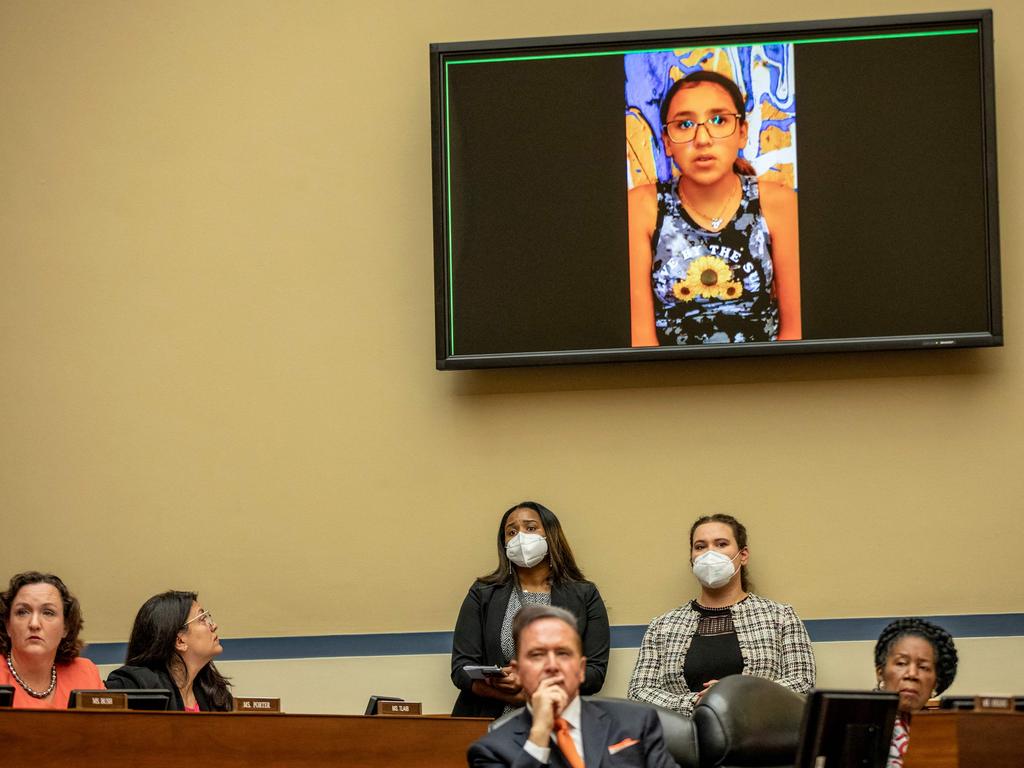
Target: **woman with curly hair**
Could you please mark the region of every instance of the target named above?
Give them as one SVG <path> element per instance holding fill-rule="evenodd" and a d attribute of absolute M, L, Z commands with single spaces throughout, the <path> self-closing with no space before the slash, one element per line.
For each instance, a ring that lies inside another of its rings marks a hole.
<path fill-rule="evenodd" d="M 13 706 L 18 708 L 67 709 L 70 692 L 75 689 L 98 689 L 103 687 L 98 670 L 92 661 L 79 657 L 83 642 L 78 638 L 83 622 L 79 603 L 60 578 L 52 574 L 31 571 L 17 574 L 11 578 L 8 589 L 0 595 L 0 613 L 3 619 L 0 631 L 0 647 L 5 663 L 0 663 L 0 685 L 15 686 Z"/>
<path fill-rule="evenodd" d="M 899 693 L 898 712 L 886 768 L 901 768 L 909 742 L 909 728 L 912 714 L 922 709 L 929 699 L 942 693 L 952 684 L 957 670 L 958 656 L 952 637 L 946 630 L 928 621 L 917 618 L 906 618 L 893 621 L 884 628 L 875 645 L 874 655 L 878 689 Z"/>

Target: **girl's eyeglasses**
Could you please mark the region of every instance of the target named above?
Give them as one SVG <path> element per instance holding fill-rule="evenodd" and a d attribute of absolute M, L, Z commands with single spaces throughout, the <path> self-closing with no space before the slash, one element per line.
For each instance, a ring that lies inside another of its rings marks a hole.
<path fill-rule="evenodd" d="M 709 136 L 714 139 L 720 139 L 727 138 L 735 133 L 741 114 L 720 113 L 711 116 L 706 121 L 698 122 L 691 119 L 682 119 L 670 122 L 663 127 L 670 141 L 675 144 L 692 142 L 695 138 L 698 128 L 704 126 Z"/>

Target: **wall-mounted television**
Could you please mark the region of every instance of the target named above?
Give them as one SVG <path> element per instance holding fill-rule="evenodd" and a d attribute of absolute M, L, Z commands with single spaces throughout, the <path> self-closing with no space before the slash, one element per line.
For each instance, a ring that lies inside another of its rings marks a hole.
<path fill-rule="evenodd" d="M 784 354 L 828 351 L 999 346 L 1002 340 L 996 159 L 992 12 L 980 11 L 431 45 L 436 357 L 438 369 Z"/>

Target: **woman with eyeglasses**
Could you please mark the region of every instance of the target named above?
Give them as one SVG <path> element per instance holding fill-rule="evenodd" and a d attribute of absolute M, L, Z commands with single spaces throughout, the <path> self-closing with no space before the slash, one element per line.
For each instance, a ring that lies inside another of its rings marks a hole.
<path fill-rule="evenodd" d="M 194 592 L 168 591 L 148 599 L 137 613 L 129 641 L 125 666 L 111 672 L 106 681 L 108 689 L 169 689 L 173 695 L 168 709 L 190 712 L 231 710 L 233 702 L 228 681 L 216 668 L 212 660 L 223 652 L 212 614 L 201 607 Z"/>
<path fill-rule="evenodd" d="M 697 70 L 675 82 L 661 102 L 662 142 L 679 172 L 678 179 L 635 187 L 628 195 L 632 346 L 636 347 L 801 339 L 800 295 L 796 192 L 784 185 L 758 179 L 752 166 L 739 155 L 748 135 L 743 95 L 731 79 L 713 71 Z"/>
<path fill-rule="evenodd" d="M 31 571 L 17 574 L 11 578 L 8 589 L 0 594 L 0 653 L 5 658 L 0 663 L 0 685 L 14 686 L 13 706 L 17 708 L 46 709 L 64 709 L 68 707 L 70 691 L 77 689 L 102 689 L 99 671 L 93 662 L 80 656 L 83 643 L 79 637 L 83 622 L 80 604 L 60 578 L 52 574 Z"/>

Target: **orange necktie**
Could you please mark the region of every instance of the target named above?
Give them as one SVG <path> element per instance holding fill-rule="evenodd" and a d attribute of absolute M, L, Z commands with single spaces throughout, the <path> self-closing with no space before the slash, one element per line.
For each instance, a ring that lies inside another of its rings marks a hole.
<path fill-rule="evenodd" d="M 555 722 L 556 738 L 556 742 L 563 756 L 568 764 L 573 768 L 585 768 L 584 763 L 577 750 L 570 732 L 571 725 L 563 718 L 557 718 Z"/>

